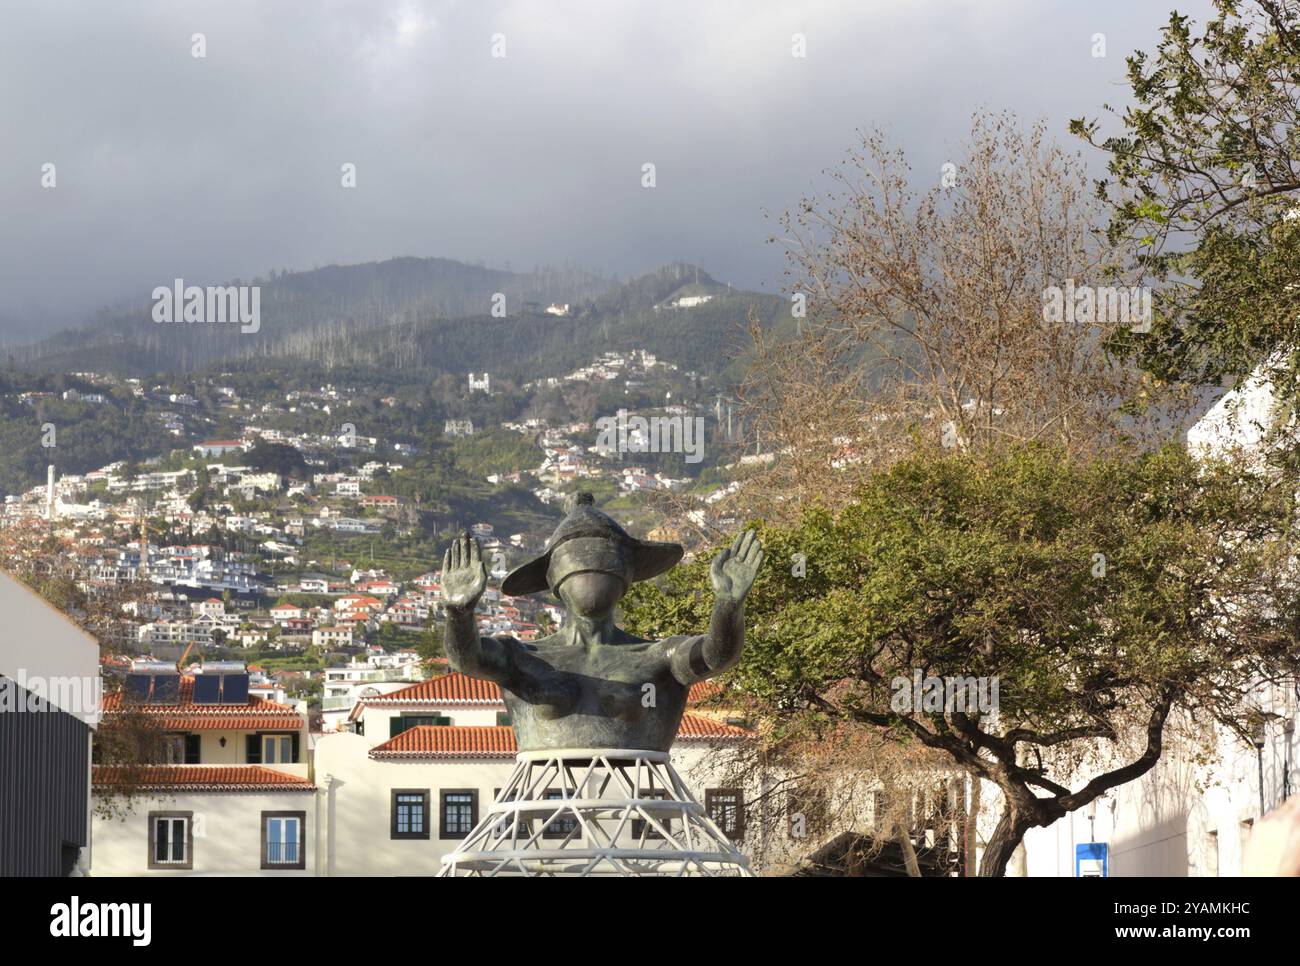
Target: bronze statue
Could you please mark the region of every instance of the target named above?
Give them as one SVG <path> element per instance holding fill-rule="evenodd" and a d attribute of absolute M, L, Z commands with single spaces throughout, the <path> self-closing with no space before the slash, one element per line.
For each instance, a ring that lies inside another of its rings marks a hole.
<path fill-rule="evenodd" d="M 715 600 L 708 633 L 649 642 L 614 625 L 613 610 L 632 582 L 660 575 L 680 561 L 683 551 L 677 544 L 637 540 L 595 506 L 586 492 L 549 540 L 545 553 L 511 572 L 502 583 L 502 593 L 515 597 L 548 588 L 565 604 L 567 615 L 558 632 L 537 642 L 522 642 L 508 636 L 480 637 L 473 612 L 488 582 L 478 541 L 467 532 L 453 541 L 444 558 L 442 584 L 446 623 L 446 651 L 453 668 L 470 676 L 494 681 L 502 688 L 520 751 L 572 748 L 608 748 L 668 751 L 679 727 L 690 685 L 730 669 L 739 659 L 743 645 L 743 603 L 762 563 L 763 551 L 753 531 L 744 532 L 712 561 L 711 576 Z"/>

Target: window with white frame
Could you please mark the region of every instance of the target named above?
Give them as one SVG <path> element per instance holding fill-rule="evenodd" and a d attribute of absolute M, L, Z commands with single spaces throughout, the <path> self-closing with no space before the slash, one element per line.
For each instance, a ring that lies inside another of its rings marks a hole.
<path fill-rule="evenodd" d="M 305 812 L 262 812 L 262 869 L 305 869 L 305 852 L 303 846 L 303 834 L 305 823 Z"/>
<path fill-rule="evenodd" d="M 390 835 L 392 839 L 429 839 L 428 813 L 429 795 L 428 790 L 396 789 L 392 793 L 392 811 Z"/>
<path fill-rule="evenodd" d="M 263 735 L 262 740 L 262 763 L 272 764 L 277 763 L 293 763 L 293 757 L 292 736 L 286 735 Z"/>
<path fill-rule="evenodd" d="M 149 830 L 149 846 L 148 869 L 192 869 L 192 812 L 152 812 L 148 814 Z"/>
<path fill-rule="evenodd" d="M 444 839 L 453 838 L 461 838 L 472 830 L 477 821 L 478 791 L 471 789 L 450 789 L 441 791 L 441 826 L 440 837 Z"/>

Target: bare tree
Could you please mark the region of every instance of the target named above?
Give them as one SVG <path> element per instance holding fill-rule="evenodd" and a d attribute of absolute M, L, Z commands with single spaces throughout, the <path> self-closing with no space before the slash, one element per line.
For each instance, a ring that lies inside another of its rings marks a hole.
<path fill-rule="evenodd" d="M 806 198 L 779 219 L 796 314 L 793 334 L 752 326 L 753 361 L 741 393 L 749 449 L 758 441 L 774 455 L 765 485 L 750 487 L 741 502 L 779 517 L 814 499 L 834 506 L 847 498 L 864 474 L 924 446 L 969 447 L 1004 441 L 1038 440 L 1076 451 L 1166 436 L 1178 410 L 1153 382 L 1107 357 L 1100 344 L 1116 325 L 1141 324 L 1141 293 L 1131 293 L 1119 271 L 1124 261 L 1099 229 L 1106 213 L 1090 194 L 1082 162 L 1049 140 L 1041 123 L 1024 127 L 1011 115 L 975 114 L 963 159 L 918 179 L 903 154 L 875 131 L 830 176 L 834 187 L 824 196 Z M 1132 419 L 1135 407 L 1143 407 L 1143 421 Z"/>

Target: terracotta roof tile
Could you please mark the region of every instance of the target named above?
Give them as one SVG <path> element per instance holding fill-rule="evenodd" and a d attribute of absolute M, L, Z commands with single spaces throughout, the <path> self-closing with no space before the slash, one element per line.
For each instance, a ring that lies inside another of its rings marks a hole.
<path fill-rule="evenodd" d="M 106 787 L 124 782 L 141 789 L 201 791 L 242 791 L 246 790 L 267 791 L 279 790 L 292 791 L 313 791 L 315 786 L 307 779 L 258 765 L 209 766 L 199 765 L 166 765 L 134 770 L 113 767 L 97 766 L 93 769 L 93 786 Z"/>
<path fill-rule="evenodd" d="M 370 757 L 380 759 L 475 758 L 506 758 L 515 756 L 517 749 L 513 728 L 509 726 L 487 726 L 423 725 L 411 728 L 370 750 Z M 678 741 L 738 740 L 753 736 L 751 731 L 688 712 L 683 717 L 678 734 Z"/>
<path fill-rule="evenodd" d="M 302 727 L 302 716 L 297 714 L 285 715 L 238 715 L 192 713 L 188 714 L 164 714 L 151 719 L 161 731 L 203 731 L 226 730 L 251 731 L 274 730 L 296 730 Z"/>
<path fill-rule="evenodd" d="M 691 685 L 688 694 L 688 705 L 695 705 L 720 695 L 724 690 L 721 684 L 714 680 L 704 680 Z"/>
<path fill-rule="evenodd" d="M 517 749 L 513 729 L 509 726 L 416 726 L 370 750 L 370 758 L 482 757 L 495 758 L 513 757 Z"/>
<path fill-rule="evenodd" d="M 753 733 L 748 729 L 728 724 L 709 717 L 688 711 L 684 713 L 678 733 L 678 740 L 705 740 L 728 739 L 734 740 L 752 737 Z"/>
<path fill-rule="evenodd" d="M 432 704 L 447 705 L 462 704 L 477 705 L 504 704 L 500 688 L 495 683 L 473 678 L 457 671 L 425 680 L 382 696 L 362 699 L 365 704 L 382 706 L 400 704 Z"/>
<path fill-rule="evenodd" d="M 475 705 L 504 704 L 500 688 L 495 683 L 474 678 L 459 672 L 449 672 L 378 697 L 361 699 L 360 704 L 383 706 L 402 704 Z M 688 704 L 696 704 L 720 694 L 724 689 L 714 681 L 701 681 L 691 686 L 688 696 Z M 352 718 L 360 713 L 354 708 Z"/>

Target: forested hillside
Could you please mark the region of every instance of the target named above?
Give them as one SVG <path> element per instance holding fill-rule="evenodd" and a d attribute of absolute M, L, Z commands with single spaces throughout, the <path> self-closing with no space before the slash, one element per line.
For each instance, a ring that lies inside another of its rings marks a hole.
<path fill-rule="evenodd" d="M 25 368 L 52 372 L 86 370 L 134 375 L 192 371 L 224 360 L 299 359 L 327 367 L 360 366 L 439 372 L 491 371 L 522 379 L 552 374 L 589 360 L 592 352 L 644 348 L 684 367 L 720 375 L 734 360 L 744 323 L 751 312 L 767 322 L 782 317 L 786 304 L 777 297 L 731 290 L 694 266 L 675 264 L 621 284 L 586 271 L 545 269 L 524 274 L 484 268 L 443 259 L 400 258 L 378 263 L 280 274 L 247 282 L 261 288 L 261 324 L 257 333 L 242 333 L 235 324 L 152 322 L 149 302 L 99 317 L 91 328 L 61 333 L 27 348 L 11 350 L 10 359 Z M 679 292 L 710 295 L 710 302 L 676 309 L 669 302 Z M 546 313 L 551 303 L 569 306 L 567 316 Z M 504 295 L 504 304 L 494 315 L 494 295 Z"/>

